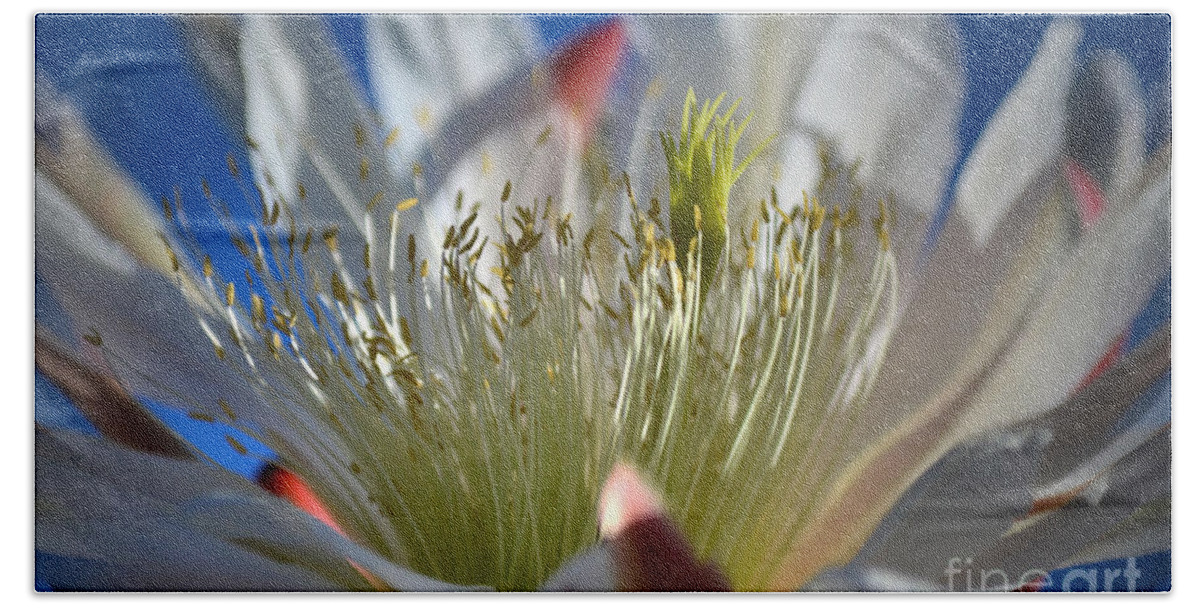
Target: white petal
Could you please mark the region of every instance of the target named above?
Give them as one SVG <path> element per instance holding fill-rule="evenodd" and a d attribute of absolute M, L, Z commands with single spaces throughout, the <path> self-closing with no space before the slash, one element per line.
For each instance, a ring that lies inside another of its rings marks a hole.
<path fill-rule="evenodd" d="M 1017 315 L 1026 308 L 1050 268 L 1068 252 L 1073 240 L 1074 213 L 1058 190 L 1032 191 L 1006 214 L 983 247 L 974 242 L 968 220 L 954 209 L 944 224 L 934 253 L 919 273 L 914 272 L 907 287 L 909 291 L 877 385 L 870 400 L 874 425 L 865 425 L 859 433 L 859 443 L 868 443 L 890 431 L 899 421 L 927 403 L 943 389 L 948 378 L 963 383 L 979 372 L 1013 330 Z M 925 228 L 902 213 L 898 214 L 898 228 L 906 228 L 907 239 L 898 236 L 893 239 L 899 249 L 923 239 Z"/>
<path fill-rule="evenodd" d="M 945 18 L 925 16 L 865 16 L 849 15 L 837 19 L 806 80 L 794 111 L 792 126 L 816 140 L 831 143 L 834 152 L 845 162 L 862 161 L 860 177 L 896 194 L 900 201 L 928 213 L 936 208 L 951 163 L 957 151 L 957 127 L 963 95 L 963 77 L 957 54 L 955 35 Z M 811 167 L 812 157 L 785 158 L 784 173 L 788 174 L 787 163 L 799 163 Z M 797 169 L 799 176 L 812 170 Z"/>
<path fill-rule="evenodd" d="M 387 128 L 399 128 L 399 135 L 388 156 L 397 175 L 409 171 L 421 148 L 454 112 L 456 105 L 472 100 L 498 84 L 519 67 L 527 67 L 533 60 L 533 35 L 529 23 L 521 17 L 489 15 L 390 15 L 367 17 L 366 28 L 371 80 Z M 504 118 L 497 116 L 481 116 L 480 118 Z"/>
<path fill-rule="evenodd" d="M 732 95 L 745 99 L 743 108 L 754 115 L 744 139 L 747 151 L 772 136 L 785 134 L 766 149 L 760 160 L 752 164 L 735 188 L 733 200 L 756 201 L 763 197 L 769 184 L 774 184 L 783 207 L 788 208 L 801 201 L 804 188 L 811 190 L 820 174 L 816 163 L 816 141 L 811 134 L 787 128 L 793 109 L 816 59 L 820 54 L 836 19 L 829 15 L 720 15 L 718 24 L 729 40 L 730 64 L 739 68 L 731 71 L 726 86 Z M 739 217 L 732 201 L 730 222 L 741 226 L 758 210 L 755 204 L 742 204 Z"/>
<path fill-rule="evenodd" d="M 1045 262 L 1029 261 L 1031 287 L 1001 287 L 991 318 L 963 355 L 958 380 L 945 386 L 940 395 L 860 455 L 825 498 L 771 585 L 786 588 L 800 584 L 827 564 L 850 560 L 907 485 L 944 453 L 965 438 L 1030 419 L 1061 403 L 1100 357 L 1118 331 L 1126 326 L 1169 266 L 1170 202 L 1169 157 L 1163 155 L 1147 168 L 1141 180 L 1142 194 L 1133 201 L 1118 205 L 1084 236 L 1076 250 L 1052 261 L 1050 274 L 1042 279 Z M 1020 267 L 1013 276 L 1020 278 Z"/>
<path fill-rule="evenodd" d="M 1081 28 L 1074 19 L 1058 19 L 1049 25 L 1039 49 L 1028 68 L 989 123 L 964 168 L 957 189 L 957 207 L 970 222 L 977 243 L 985 243 L 997 223 L 1048 165 L 1058 160 L 1062 147 L 1066 100 L 1075 67 L 1075 55 Z"/>
<path fill-rule="evenodd" d="M 248 15 L 245 19 L 241 42 L 241 55 L 245 84 L 245 106 L 247 135 L 257 143 L 257 153 L 253 155 L 259 175 L 270 175 L 277 183 L 291 185 L 297 182 L 297 169 L 309 114 L 309 81 L 294 51 L 284 44 L 276 22 L 266 16 Z"/>
<path fill-rule="evenodd" d="M 390 203 L 413 196 L 410 184 L 396 180 L 388 167 L 374 118 L 366 105 L 358 85 L 350 77 L 342 57 L 326 34 L 318 18 L 310 16 L 255 15 L 247 18 L 243 32 L 241 55 L 245 79 L 247 131 L 256 144 L 250 151 L 260 185 L 265 190 L 267 207 L 280 200 L 300 209 L 298 228 L 322 230 L 331 225 L 366 230 L 362 224 L 365 206 L 380 191 Z M 360 234 L 343 229 L 344 248 L 349 251 L 361 250 Z M 302 184 L 308 196 L 301 201 L 298 184 Z"/>
<path fill-rule="evenodd" d="M 223 399 L 236 406 L 249 419 L 265 420 L 266 410 L 253 392 L 242 382 L 229 382 L 232 371 L 217 360 L 211 343 L 199 326 L 196 314 L 171 279 L 141 266 L 116 243 L 106 238 L 51 181 L 39 175 L 36 182 L 36 262 L 39 276 L 48 284 L 78 332 L 98 332 L 109 364 L 136 395 L 223 416 L 216 400 Z"/>
<path fill-rule="evenodd" d="M 1110 343 L 1144 304 L 1153 287 L 1170 268 L 1170 186 L 1167 157 L 1149 167 L 1141 195 L 1107 216 L 1082 239 L 1076 251 L 1054 269 L 1044 292 L 1038 297 L 1015 338 L 1016 344 L 977 395 L 974 407 L 962 423 L 961 432 L 970 433 L 1005 425 L 1035 416 L 1062 402 L 1108 348 Z"/>

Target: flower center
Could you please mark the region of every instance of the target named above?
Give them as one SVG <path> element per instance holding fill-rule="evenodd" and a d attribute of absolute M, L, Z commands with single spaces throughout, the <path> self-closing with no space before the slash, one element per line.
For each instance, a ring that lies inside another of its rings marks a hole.
<path fill-rule="evenodd" d="M 419 257 L 410 198 L 386 209 L 379 196 L 367 202 L 363 235 L 351 265 L 338 229 L 299 234 L 291 208 L 277 200 L 263 209 L 263 227 L 234 242 L 255 267 L 250 298 L 242 298 L 205 262 L 204 273 L 216 313 L 199 319 L 219 356 L 259 392 L 271 411 L 243 424 L 273 446 L 315 489 L 347 534 L 399 563 L 450 582 L 533 590 L 569 557 L 596 541 L 596 502 L 606 476 L 618 460 L 636 464 L 661 488 L 664 502 L 702 556 L 722 565 L 738 588 L 758 586 L 803 529 L 808 513 L 846 456 L 847 437 L 875 379 L 895 321 L 897 265 L 888 245 L 888 211 L 881 202 L 874 233 L 860 225 L 854 193 L 830 206 L 819 197 L 837 197 L 852 175 L 828 165 L 817 195 L 784 208 L 766 188 L 750 223 L 728 226 L 731 187 L 764 145 L 737 162 L 734 149 L 749 120 L 733 121 L 737 103 L 720 115 L 721 98 L 700 108 L 689 91 L 678 141 L 663 133 L 669 181 L 668 218 L 656 199 L 639 203 L 627 177 L 589 176 L 611 209 L 627 209 L 628 226 L 582 225 L 554 199 L 511 201 L 511 183 L 497 194 L 505 215 L 487 219 L 460 198 L 461 221 L 448 228 L 436 260 Z M 480 267 L 492 250 L 499 251 L 495 267 Z M 855 251 L 854 244 L 874 241 L 873 252 Z"/>

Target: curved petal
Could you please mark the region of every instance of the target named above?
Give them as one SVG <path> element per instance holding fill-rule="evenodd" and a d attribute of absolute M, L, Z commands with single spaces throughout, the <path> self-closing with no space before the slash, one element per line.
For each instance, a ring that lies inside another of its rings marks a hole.
<path fill-rule="evenodd" d="M 1129 189 L 1134 187 L 1145 157 L 1146 126 L 1146 108 L 1132 68 L 1126 59 L 1111 51 L 1095 55 L 1076 75 L 1068 96 L 1066 110 L 1065 140 L 1066 156 L 1078 163 L 1108 199 L 1127 196 Z M 1084 217 L 1085 224 L 1092 224 L 1091 218 Z"/>
<path fill-rule="evenodd" d="M 1101 375 L 1095 383 L 1042 419 L 1008 432 L 987 434 L 949 452 L 911 486 L 848 565 L 819 574 L 804 588 L 906 591 L 935 590 L 969 591 L 963 572 L 1006 572 L 1015 578 L 988 580 L 996 591 L 1021 584 L 1016 576 L 1028 571 L 1048 572 L 1065 564 L 1089 562 L 1166 550 L 1170 545 L 1170 517 L 1161 504 L 1169 501 L 1169 449 L 1161 433 L 1170 399 L 1164 380 L 1142 398 L 1155 404 L 1140 421 L 1118 433 L 1110 433 L 1111 421 L 1108 410 L 1122 411 L 1147 388 L 1140 368 L 1163 369 L 1154 362 L 1164 350 L 1153 342 Z M 1078 446 L 1080 426 L 1086 435 L 1104 435 L 1103 444 L 1089 460 L 1086 446 Z M 1079 466 L 1039 486 L 1038 480 L 1067 460 Z M 1102 537 L 1095 530 L 1111 527 Z M 1064 557 L 1086 546 L 1078 555 Z"/>
<path fill-rule="evenodd" d="M 246 385 L 227 383 L 228 371 L 215 358 L 210 338 L 203 332 L 188 301 L 168 278 L 139 265 L 120 245 L 103 235 L 53 182 L 39 175 L 35 181 L 36 262 L 40 276 L 48 283 L 78 331 L 98 333 L 109 365 L 138 393 L 160 401 L 184 405 L 222 417 L 218 399 L 238 404 L 240 410 L 264 412 L 257 396 Z"/>
<path fill-rule="evenodd" d="M 812 145 L 825 142 L 844 163 L 862 162 L 858 174 L 867 184 L 876 184 L 880 193 L 894 192 L 900 202 L 913 209 L 929 213 L 935 210 L 957 148 L 957 128 L 965 81 L 957 54 L 956 36 L 947 19 L 936 16 L 898 15 L 848 15 L 837 18 L 805 80 L 791 119 L 797 134 L 785 146 L 784 175 L 793 177 L 783 181 L 793 188 L 812 187 L 819 170 Z M 800 192 L 787 193 L 794 200 Z"/>
<path fill-rule="evenodd" d="M 1076 59 L 1075 53 L 1081 33 L 1079 23 L 1070 19 L 1060 19 L 1051 23 L 1030 66 L 990 122 L 964 168 L 957 189 L 957 207 L 967 220 L 977 243 L 985 242 L 1000 219 L 1047 166 L 1057 160 L 1062 148 L 1066 103 Z"/>
<path fill-rule="evenodd" d="M 1081 240 L 1080 245 L 1052 268 L 1046 280 L 1008 297 L 1019 305 L 999 299 L 974 348 L 960 366 L 959 380 L 947 385 L 941 396 L 906 421 L 851 464 L 795 545 L 790 559 L 780 571 L 772 586 L 791 589 L 806 580 L 825 564 L 846 563 L 909 483 L 962 438 L 1031 419 L 1061 402 L 1108 348 L 1113 336 L 1130 322 L 1169 263 L 1170 195 L 1168 158 L 1164 153 L 1142 175 L 1140 195 L 1103 220 Z"/>
<path fill-rule="evenodd" d="M 398 176 L 407 173 L 418 159 L 420 150 L 454 116 L 456 104 L 478 97 L 509 78 L 517 68 L 529 65 L 534 57 L 533 34 L 527 20 L 519 16 L 485 15 L 377 15 L 367 17 L 366 26 L 368 50 L 372 58 L 369 66 L 376 97 L 388 129 L 397 129 L 387 157 Z"/>
<path fill-rule="evenodd" d="M 245 495 L 210 495 L 191 501 L 185 506 L 183 518 L 187 525 L 237 546 L 248 548 L 256 553 L 289 563 L 293 563 L 358 590 L 379 590 L 436 592 L 482 590 L 486 588 L 460 586 L 442 582 L 389 562 L 377 554 L 353 542 L 329 527 L 282 501 Z"/>
<path fill-rule="evenodd" d="M 1142 176 L 1140 193 L 1121 203 L 1122 208 L 1102 219 L 1096 228 L 1083 237 L 1076 250 L 1053 271 L 1034 307 L 1030 309 L 1012 350 L 977 396 L 975 408 L 962 422 L 963 432 L 975 432 L 984 428 L 1002 426 L 1034 416 L 1061 402 L 1109 347 L 1111 341 L 1140 309 L 1162 275 L 1170 269 L 1170 196 L 1169 155 L 1155 159 Z"/>
<path fill-rule="evenodd" d="M 213 492 L 257 492 L 248 482 L 228 472 L 193 461 L 182 461 L 120 448 L 111 443 L 74 434 L 38 429 L 35 435 L 35 546 L 39 554 L 38 572 L 54 590 L 129 591 L 204 590 L 209 591 L 334 590 L 340 587 L 331 580 L 290 563 L 258 554 L 185 525 L 180 505 L 193 497 Z"/>
<path fill-rule="evenodd" d="M 1049 246 L 1046 239 L 1059 239 L 1060 224 L 1056 209 L 1041 213 L 1042 192 L 1027 206 L 1006 216 L 1005 230 L 981 248 L 967 236 L 969 221 L 959 213 L 951 214 L 931 262 L 919 268 L 920 246 L 929 221 L 939 205 L 958 149 L 958 122 L 966 83 L 957 49 L 957 32 L 945 17 L 899 15 L 847 16 L 837 18 L 827 44 L 820 49 L 793 112 L 793 129 L 784 133 L 779 194 L 783 199 L 798 200 L 802 189 L 813 195 L 823 169 L 822 150 L 834 153 L 834 163 L 862 162 L 856 178 L 866 187 L 865 202 L 894 195 L 890 229 L 901 276 L 902 310 L 870 403 L 871 423 L 858 429 L 853 443 L 866 446 L 897 425 L 916 408 L 931 398 L 972 340 L 991 296 L 1015 257 L 1023 250 Z"/>
<path fill-rule="evenodd" d="M 976 246 L 967 217 L 954 210 L 942 227 L 936 248 L 925 265 L 911 276 L 910 289 L 881 371 L 881 379 L 870 398 L 876 424 L 863 429 L 857 438 L 864 445 L 878 438 L 935 397 L 950 379 L 965 383 L 966 373 L 955 375 L 967 358 L 977 367 L 995 353 L 1012 328 L 994 326 L 981 335 L 981 328 L 1001 303 L 1006 303 L 1009 321 L 1034 297 L 1042 276 L 1070 250 L 1075 231 L 1074 212 L 1056 185 L 1042 185 L 1028 192 L 1020 204 L 1011 209 L 983 247 Z M 909 243 L 920 243 L 925 227 L 908 224 Z M 1045 181 L 1055 184 L 1049 175 Z"/>
<path fill-rule="evenodd" d="M 1134 89 L 1118 59 L 1102 54 L 1076 77 L 1074 51 L 1079 34 L 1076 22 L 1065 20 L 1053 23 L 1030 68 L 1003 105 L 967 165 L 1005 182 L 995 188 L 981 185 L 981 177 L 964 174 L 964 181 L 976 180 L 976 186 L 960 184 L 958 204 L 952 210 L 928 263 L 921 267 L 886 362 L 882 381 L 873 398 L 894 414 L 881 422 L 898 421 L 910 408 L 928 400 L 972 349 L 974 365 L 982 364 L 1009 330 L 996 325 L 983 327 L 985 316 L 1006 305 L 1010 320 L 1038 294 L 1049 273 L 1078 243 L 1081 229 L 1091 229 L 1106 205 L 1134 199 L 1137 180 L 1127 174 L 1141 172 L 1145 164 L 1140 142 L 1144 111 L 1136 104 Z M 1121 188 L 1094 185 L 1096 201 L 1086 202 L 1080 190 L 1092 180 L 1073 158 L 1077 156 L 1108 160 L 1112 168 L 1091 170 L 1096 175 L 1120 174 Z M 963 198 L 965 189 L 979 188 L 980 198 Z M 1029 125 L 1046 123 L 1050 138 Z M 987 347 L 978 340 L 980 330 Z"/>
<path fill-rule="evenodd" d="M 72 433 L 37 430 L 37 550 L 47 556 L 43 571 L 53 589 L 167 591 L 373 590 L 452 591 L 466 588 L 442 583 L 390 563 L 281 500 L 273 499 L 240 477 L 208 465 L 131 451 L 109 443 Z"/>

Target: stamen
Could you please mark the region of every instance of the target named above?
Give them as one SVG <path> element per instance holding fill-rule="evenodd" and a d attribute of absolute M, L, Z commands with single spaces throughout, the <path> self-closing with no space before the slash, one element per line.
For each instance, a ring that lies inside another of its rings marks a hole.
<path fill-rule="evenodd" d="M 265 436 L 329 507 L 332 519 L 358 541 L 420 572 L 454 582 L 535 589 L 558 565 L 595 540 L 595 508 L 605 474 L 621 461 L 644 471 L 703 558 L 716 560 L 740 587 L 753 583 L 804 523 L 810 503 L 794 497 L 820 492 L 839 465 L 858 410 L 870 392 L 896 320 L 896 270 L 885 206 L 872 227 L 857 230 L 853 204 L 826 189 L 790 203 L 764 191 L 748 226 L 727 226 L 732 186 L 767 142 L 739 160 L 734 153 L 750 117 L 735 121 L 739 102 L 722 108 L 723 95 L 701 105 L 689 90 L 678 137 L 662 134 L 671 194 L 666 218 L 656 197 L 637 195 L 634 179 L 592 175 L 601 187 L 596 204 L 630 210 L 628 226 L 590 225 L 559 197 L 526 200 L 521 172 L 487 186 L 488 208 L 459 193 L 454 207 L 460 221 L 438 234 L 443 246 L 430 268 L 411 229 L 406 242 L 407 269 L 397 270 L 397 246 L 405 215 L 419 199 L 371 190 L 359 201 L 330 164 L 311 148 L 308 155 L 333 196 L 358 225 L 317 231 L 326 247 L 310 247 L 314 231 L 308 228 L 298 249 L 295 213 L 270 182 L 260 187 L 272 198 L 266 227 L 232 239 L 253 268 L 243 299 L 206 257 L 201 267 L 214 313 L 198 321 L 219 358 L 261 395 L 283 426 Z M 223 399 L 213 411 L 252 432 L 257 424 Z M 220 318 L 241 357 L 228 357 L 211 321 Z M 362 266 L 351 269 L 343 261 L 342 248 L 362 246 Z M 865 239 L 877 249 L 860 264 L 847 251 Z M 385 260 L 374 234 L 376 220 L 388 222 Z M 854 178 L 828 166 L 823 184 Z M 370 132 L 359 128 L 355 140 L 365 149 Z M 295 183 L 301 199 L 317 196 Z M 451 201 L 421 201 L 448 209 Z M 244 326 L 262 339 L 245 340 Z M 578 170 L 605 171 L 583 162 Z"/>

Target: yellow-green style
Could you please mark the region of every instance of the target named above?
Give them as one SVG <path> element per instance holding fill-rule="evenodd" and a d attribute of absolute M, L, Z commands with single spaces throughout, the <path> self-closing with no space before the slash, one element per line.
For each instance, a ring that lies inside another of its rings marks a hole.
<path fill-rule="evenodd" d="M 738 124 L 732 119 L 742 100 L 736 100 L 724 114 L 717 114 L 726 93 L 721 94 L 714 100 L 707 100 L 697 113 L 697 100 L 693 89 L 689 88 L 684 105 L 678 143 L 668 132 L 660 132 L 660 139 L 667 159 L 670 193 L 670 214 L 672 238 L 681 261 L 686 259 L 685 254 L 699 255 L 700 281 L 702 293 L 706 290 L 716 268 L 727 237 L 727 214 L 728 202 L 734 183 L 774 137 L 764 140 L 736 166 L 735 149 L 754 113 L 749 114 Z"/>

